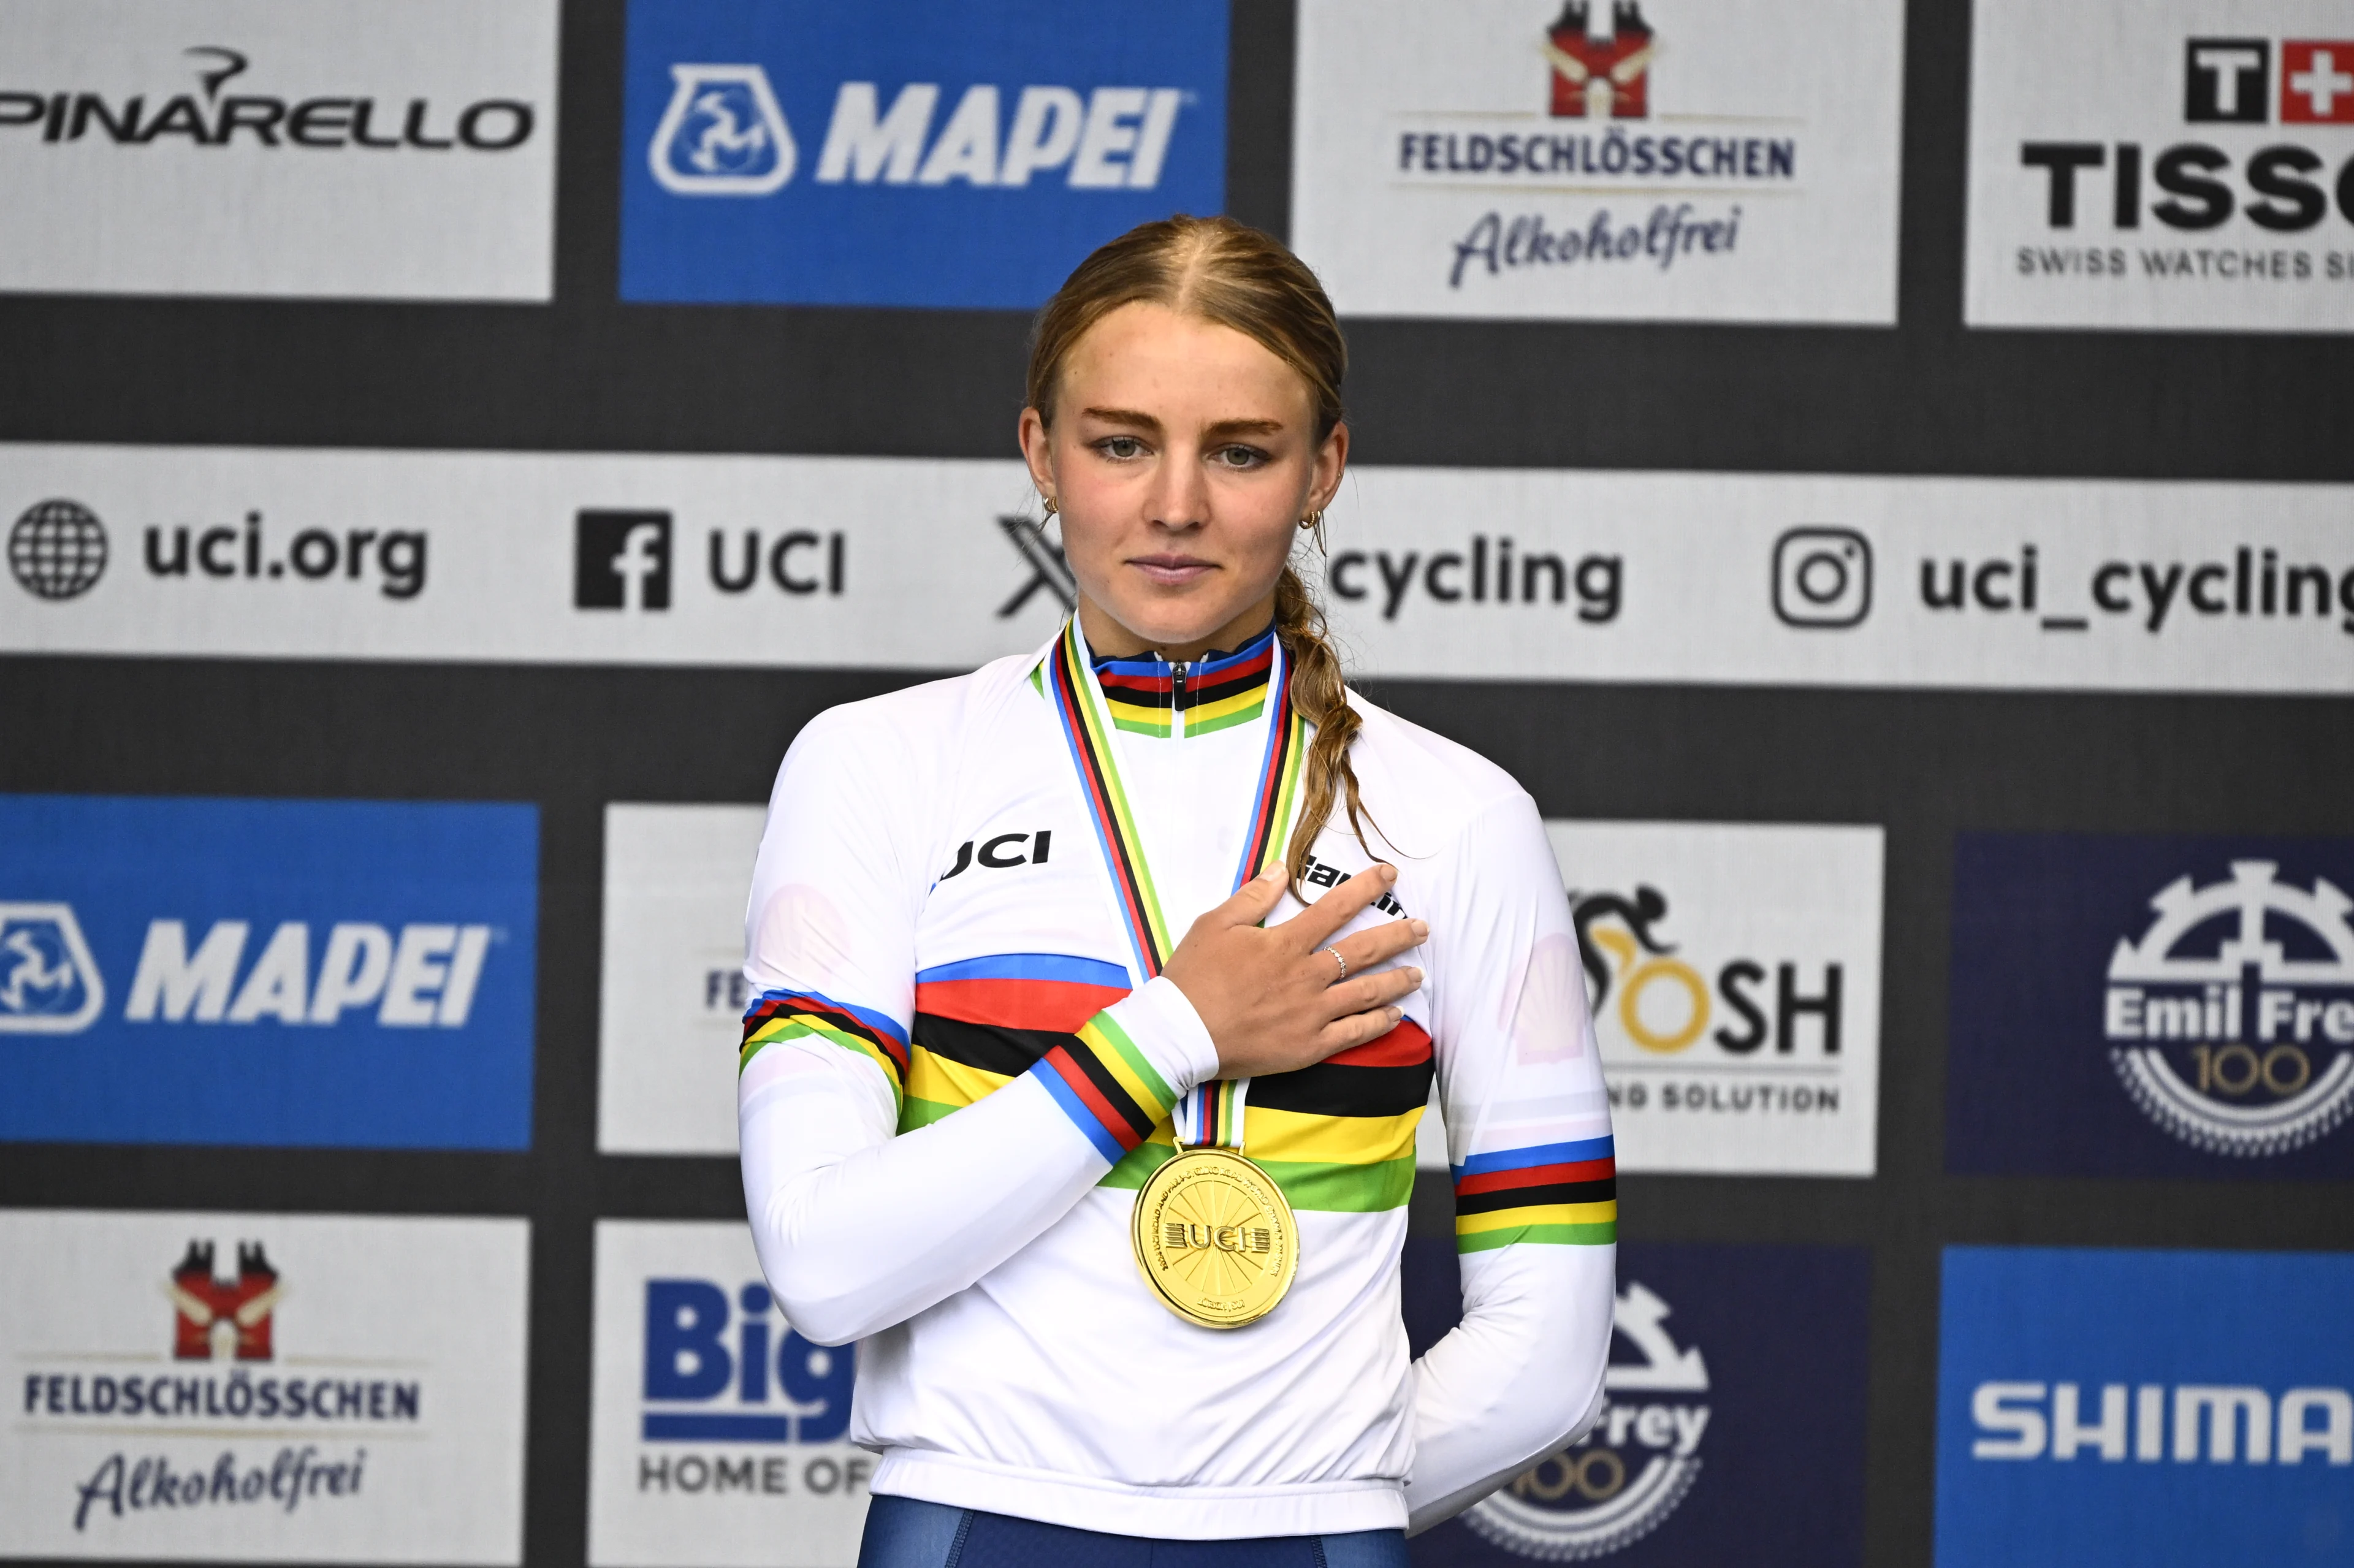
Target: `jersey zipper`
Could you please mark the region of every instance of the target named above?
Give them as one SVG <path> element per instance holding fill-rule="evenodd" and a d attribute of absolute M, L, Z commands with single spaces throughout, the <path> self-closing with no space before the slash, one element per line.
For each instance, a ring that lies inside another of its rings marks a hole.
<path fill-rule="evenodd" d="M 1186 704 L 1186 682 L 1189 662 L 1180 662 L 1173 664 L 1172 705 L 1172 738 L 1181 738 L 1188 732 L 1185 722 Z"/>

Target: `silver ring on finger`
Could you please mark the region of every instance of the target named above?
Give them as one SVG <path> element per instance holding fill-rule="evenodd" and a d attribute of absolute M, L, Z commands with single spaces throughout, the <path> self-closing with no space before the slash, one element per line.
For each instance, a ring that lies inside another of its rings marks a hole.
<path fill-rule="evenodd" d="M 1340 969 L 1339 981 L 1343 981 L 1348 978 L 1349 969 L 1345 957 L 1339 953 L 1336 947 L 1329 947 L 1323 950 L 1334 958 Z"/>

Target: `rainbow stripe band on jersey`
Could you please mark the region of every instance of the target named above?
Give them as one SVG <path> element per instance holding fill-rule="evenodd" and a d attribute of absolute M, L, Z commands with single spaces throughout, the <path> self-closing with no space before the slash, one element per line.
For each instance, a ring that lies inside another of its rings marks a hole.
<path fill-rule="evenodd" d="M 1517 1244 L 1602 1245 L 1616 1241 L 1615 1152 L 1613 1138 L 1604 1137 L 1473 1156 L 1454 1169 L 1458 1254 L 1482 1251 Z"/>
<path fill-rule="evenodd" d="M 1113 726 L 1121 730 L 1161 737 L 1171 736 L 1181 724 L 1183 736 L 1199 736 L 1253 721 L 1262 715 L 1276 662 L 1275 634 L 1272 627 L 1231 654 L 1214 654 L 1186 665 L 1182 682 L 1177 677 L 1178 667 L 1160 659 L 1098 658 L 1091 662 Z"/>
<path fill-rule="evenodd" d="M 882 1069 L 897 1101 L 904 1096 L 910 1053 L 905 1033 L 888 1015 L 834 1001 L 814 991 L 769 991 L 755 1000 L 745 1015 L 739 1055 L 739 1073 L 764 1046 L 779 1041 L 807 1036 L 822 1039 L 872 1060 Z"/>
<path fill-rule="evenodd" d="M 1107 1012 L 1084 1023 L 1067 1044 L 1053 1046 L 1032 1071 L 1107 1159 L 1115 1163 L 1150 1137 L 1157 1124 L 1169 1114 L 1178 1096 Z"/>

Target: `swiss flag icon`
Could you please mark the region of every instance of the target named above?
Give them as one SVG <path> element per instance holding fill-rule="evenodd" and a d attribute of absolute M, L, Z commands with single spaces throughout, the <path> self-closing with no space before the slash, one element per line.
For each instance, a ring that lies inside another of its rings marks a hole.
<path fill-rule="evenodd" d="M 2281 121 L 2285 123 L 2354 123 L 2354 40 L 2324 41 L 2287 40 L 2282 41 Z"/>

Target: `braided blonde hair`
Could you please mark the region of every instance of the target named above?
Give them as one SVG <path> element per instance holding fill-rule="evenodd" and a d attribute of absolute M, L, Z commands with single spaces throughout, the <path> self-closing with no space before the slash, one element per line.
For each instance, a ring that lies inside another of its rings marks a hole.
<path fill-rule="evenodd" d="M 1089 254 L 1040 312 L 1033 330 L 1025 389 L 1027 403 L 1051 426 L 1060 369 L 1076 344 L 1104 316 L 1129 303 L 1155 303 L 1242 332 L 1293 367 L 1310 389 L 1319 447 L 1344 418 L 1339 391 L 1346 367 L 1346 349 L 1331 303 L 1315 275 L 1274 238 L 1230 218 L 1178 216 L 1140 225 Z M 1303 806 L 1287 851 L 1287 869 L 1296 889 L 1305 875 L 1311 845 L 1339 805 L 1370 855 L 1365 814 L 1349 750 L 1363 724 L 1348 701 L 1339 656 L 1329 637 L 1324 612 L 1298 571 L 1287 563 L 1276 588 L 1276 630 L 1288 657 L 1292 704 L 1316 732 L 1303 768 Z"/>

